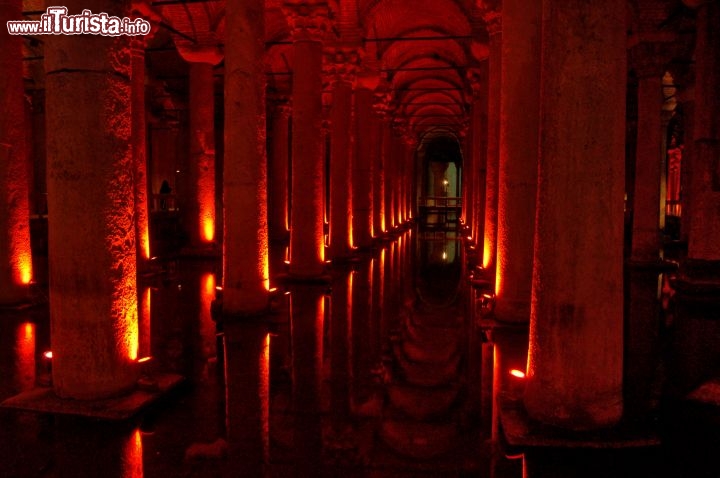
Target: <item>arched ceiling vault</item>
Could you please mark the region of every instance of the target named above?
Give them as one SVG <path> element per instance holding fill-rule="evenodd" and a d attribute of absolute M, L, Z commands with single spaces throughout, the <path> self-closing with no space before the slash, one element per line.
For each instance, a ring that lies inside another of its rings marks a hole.
<path fill-rule="evenodd" d="M 487 36 L 479 19 L 479 9 L 487 8 L 486 1 L 470 0 L 326 0 L 333 32 L 355 42 L 364 51 L 362 69 L 373 71 L 381 77 L 379 96 L 385 99 L 394 124 L 403 125 L 405 134 L 418 139 L 431 131 L 458 136 L 468 118 L 469 91 L 468 72 L 478 66 L 478 51 L 486 52 Z M 209 43 L 222 53 L 225 2 L 217 0 L 149 0 L 150 6 L 164 18 L 179 50 L 187 51 Z M 286 2 L 313 3 L 307 0 L 266 0 L 265 25 L 267 47 L 266 66 L 269 90 L 288 93 L 292 79 L 292 40 L 283 7 Z"/>

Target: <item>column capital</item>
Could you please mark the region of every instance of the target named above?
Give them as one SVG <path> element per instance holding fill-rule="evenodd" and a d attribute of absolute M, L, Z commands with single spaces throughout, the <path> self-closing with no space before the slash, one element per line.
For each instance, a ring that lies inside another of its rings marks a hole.
<path fill-rule="evenodd" d="M 481 72 L 475 69 L 468 69 L 466 72 L 466 76 L 472 97 L 473 100 L 477 100 L 481 96 L 483 83 L 483 78 Z"/>
<path fill-rule="evenodd" d="M 282 7 L 282 10 L 285 15 L 292 34 L 293 41 L 313 41 L 320 42 L 324 40 L 330 30 L 329 11 L 329 5 L 325 2 L 319 2 L 310 4 L 297 2 L 285 2 Z"/>
<path fill-rule="evenodd" d="M 220 48 L 220 42 L 213 44 L 207 44 L 199 45 L 193 44 L 187 40 L 176 37 L 175 42 L 177 50 L 181 57 L 188 63 L 205 63 L 214 66 L 219 64 L 223 59 L 223 54 Z"/>
<path fill-rule="evenodd" d="M 631 68 L 634 70 L 638 78 L 643 78 L 656 77 L 659 81 L 663 76 L 671 59 L 668 53 L 668 44 L 664 42 L 640 42 L 631 48 L 629 52 Z"/>
<path fill-rule="evenodd" d="M 284 116 L 288 116 L 291 114 L 292 108 L 290 97 L 286 95 L 276 94 L 278 95 L 268 95 L 267 100 L 273 110 L 279 114 Z"/>
<path fill-rule="evenodd" d="M 492 36 L 502 32 L 502 16 L 500 8 L 486 8 L 482 13 L 482 17 L 484 21 L 489 35 Z"/>
<path fill-rule="evenodd" d="M 355 83 L 359 67 L 360 59 L 360 55 L 357 48 L 353 46 L 330 46 L 325 49 L 325 55 L 323 64 L 324 74 L 328 76 L 331 82 L 338 82 L 342 81 L 350 83 Z"/>
<path fill-rule="evenodd" d="M 698 8 L 703 5 L 706 4 L 711 3 L 717 0 L 682 0 L 682 3 L 686 6 L 690 8 Z"/>

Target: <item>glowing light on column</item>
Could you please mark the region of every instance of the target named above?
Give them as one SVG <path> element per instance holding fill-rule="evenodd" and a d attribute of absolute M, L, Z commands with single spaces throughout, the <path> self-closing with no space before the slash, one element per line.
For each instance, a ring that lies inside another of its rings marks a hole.
<path fill-rule="evenodd" d="M 140 297 L 139 318 L 138 316 L 139 326 L 139 350 L 138 355 L 142 357 L 149 357 L 151 354 L 150 346 L 151 340 L 151 288 L 146 286 L 141 292 Z"/>
<path fill-rule="evenodd" d="M 215 232 L 214 207 L 211 211 L 207 211 L 201 212 L 202 222 L 202 232 L 201 230 L 202 237 L 205 242 L 211 242 L 214 240 Z"/>
<path fill-rule="evenodd" d="M 116 287 L 116 295 L 114 303 L 112 305 L 112 312 L 117 321 L 117 330 L 121 331 L 122 337 L 122 346 L 127 357 L 133 362 L 138 359 L 140 333 L 139 329 L 138 310 L 138 297 L 135 279 L 135 272 L 134 267 L 126 276 L 123 284 Z"/>
<path fill-rule="evenodd" d="M 490 263 L 490 246 L 489 242 L 487 238 L 486 237 L 484 241 L 483 254 L 483 269 L 487 269 Z"/>
<path fill-rule="evenodd" d="M 18 253 L 18 278 L 19 283 L 25 285 L 30 283 L 32 279 L 32 263 L 31 252 L 29 250 Z"/>

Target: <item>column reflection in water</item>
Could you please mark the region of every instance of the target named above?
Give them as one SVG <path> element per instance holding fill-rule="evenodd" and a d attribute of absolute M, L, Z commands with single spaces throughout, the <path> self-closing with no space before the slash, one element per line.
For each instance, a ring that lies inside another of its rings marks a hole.
<path fill-rule="evenodd" d="M 370 399 L 372 392 L 372 378 L 371 373 L 374 363 L 379 358 L 375 353 L 378 348 L 373 346 L 373 332 L 374 314 L 376 306 L 375 293 L 376 289 L 373 284 L 373 272 L 375 268 L 375 259 L 361 261 L 357 267 L 357 271 L 352 280 L 352 317 L 351 328 L 352 350 L 351 358 L 353 366 L 352 373 L 353 390 L 351 397 L 351 402 L 353 410 L 359 411 L 359 407 Z"/>
<path fill-rule="evenodd" d="M 339 435 L 346 431 L 350 410 L 350 398 L 353 390 L 352 367 L 353 342 L 352 338 L 353 316 L 353 286 L 355 274 L 352 270 L 337 268 L 333 278 L 331 300 L 330 347 L 331 351 L 330 364 L 330 407 L 333 432 Z"/>
<path fill-rule="evenodd" d="M 385 309 L 384 305 L 385 303 L 385 267 L 386 249 L 384 246 L 380 251 L 379 256 L 373 259 L 372 275 L 373 285 L 373 310 L 371 323 L 372 325 L 372 340 L 370 346 L 372 352 L 372 356 L 379 361 L 383 352 L 381 344 L 384 338 L 383 332 Z"/>
<path fill-rule="evenodd" d="M 325 288 L 315 285 L 295 284 L 290 289 L 290 297 L 291 307 L 290 311 L 292 358 L 292 408 L 294 419 L 294 460 L 296 477 L 318 476 L 318 469 L 321 463 L 322 441 L 321 412 L 321 393 L 323 358 L 323 337 L 325 313 Z"/>
<path fill-rule="evenodd" d="M 72 417 L 58 416 L 55 420 L 55 447 L 54 478 L 143 478 L 143 448 L 142 437 L 139 429 L 128 430 L 128 426 L 86 421 Z"/>
<path fill-rule="evenodd" d="M 216 327 L 211 315 L 211 305 L 216 295 L 216 281 L 215 274 L 208 272 L 204 272 L 200 278 L 199 322 L 200 342 L 200 358 L 205 362 L 217 356 L 216 337 Z"/>
<path fill-rule="evenodd" d="M 228 446 L 228 467 L 237 476 L 259 477 L 266 476 L 270 450 L 269 426 L 270 400 L 270 356 L 271 338 L 266 324 L 259 321 L 247 321 L 239 323 L 229 323 L 225 325 L 224 342 L 226 423 Z"/>
<path fill-rule="evenodd" d="M 17 325 L 16 331 L 15 354 L 15 377 L 14 384 L 18 392 L 25 392 L 33 389 L 35 385 L 36 373 L 36 345 L 35 324 L 30 322 L 24 322 Z"/>
<path fill-rule="evenodd" d="M 564 449 L 530 449 L 523 455 L 522 478 L 602 478 L 611 477 L 624 478 L 670 476 L 715 476 L 711 473 L 704 475 L 698 475 L 688 470 L 679 470 L 669 471 L 665 464 L 660 449 L 620 449 L 616 450 Z"/>

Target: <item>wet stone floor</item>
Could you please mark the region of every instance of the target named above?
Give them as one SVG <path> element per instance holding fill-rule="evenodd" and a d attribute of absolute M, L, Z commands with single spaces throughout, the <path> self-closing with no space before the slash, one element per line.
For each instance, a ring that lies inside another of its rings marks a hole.
<path fill-rule="evenodd" d="M 331 285 L 276 284 L 271 315 L 261 320 L 217 323 L 210 312 L 220 281 L 220 263 L 210 260 L 164 261 L 161 273 L 141 282 L 138 305 L 141 327 L 141 349 L 150 357 L 148 372 L 178 373 L 185 377 L 185 383 L 131 420 L 119 423 L 81 417 L 38 414 L 0 408 L 0 477 L 136 478 L 145 477 L 479 477 L 498 478 L 543 477 L 720 477 L 720 467 L 712 467 L 720 441 L 718 422 L 707 421 L 703 410 L 682 409 L 667 420 L 667 447 L 609 451 L 552 449 L 516 450 L 503 446 L 495 404 L 499 395 L 520 393 L 521 381 L 506 372 L 514 368 L 525 370 L 527 330 L 498 326 L 484 317 L 481 305 L 467 285 L 461 242 L 451 233 L 421 233 L 410 229 L 355 262 L 333 266 Z M 0 311 L 0 401 L 49 382 L 51 363 L 43 354 L 51 349 L 47 305 L 42 304 L 24 311 Z M 273 275 L 283 272 L 283 247 L 272 255 Z"/>

